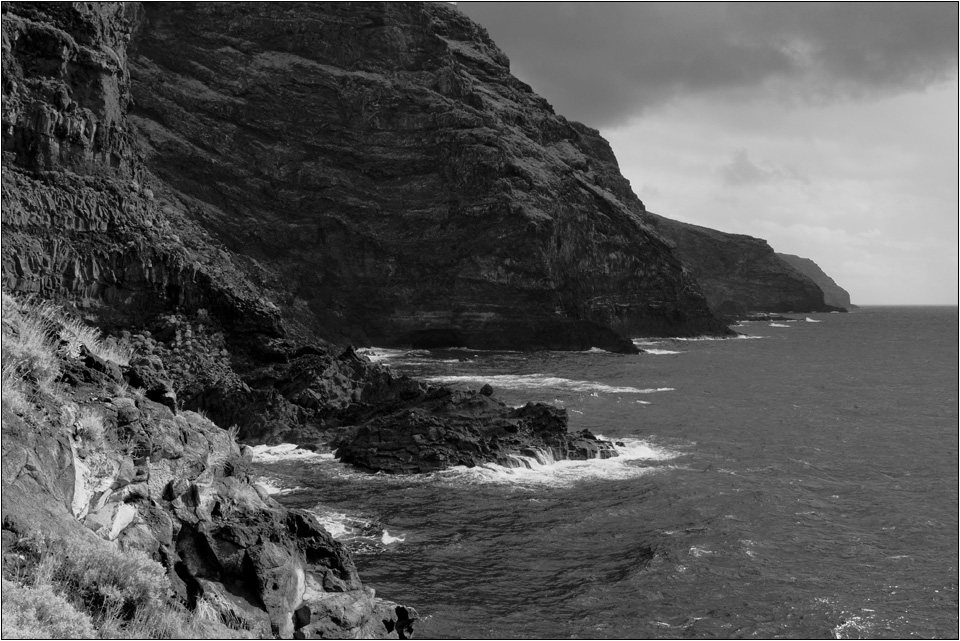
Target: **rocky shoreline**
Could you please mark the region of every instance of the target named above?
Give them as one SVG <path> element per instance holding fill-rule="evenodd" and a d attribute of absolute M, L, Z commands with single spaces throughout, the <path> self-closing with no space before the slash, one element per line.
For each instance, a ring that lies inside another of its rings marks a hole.
<path fill-rule="evenodd" d="M 39 571 L 72 540 L 95 556 L 141 567 L 154 580 L 148 600 L 113 602 L 120 588 L 85 601 L 93 614 L 115 613 L 114 630 L 133 635 L 142 619 L 166 610 L 215 636 L 410 638 L 416 625 L 416 610 L 382 599 L 361 583 L 349 553 L 306 512 L 282 508 L 254 483 L 242 445 L 289 443 L 334 450 L 342 461 L 364 470 L 409 474 L 535 455 L 557 460 L 615 457 L 615 446 L 585 431 L 569 433 L 565 411 L 541 403 L 507 408 L 489 385 L 474 391 L 454 390 L 403 377 L 360 355 L 350 345 L 586 350 L 638 353 L 629 336 L 731 335 L 714 309 L 718 288 L 703 286 L 621 176 L 613 152 L 597 131 L 557 115 L 546 101 L 510 74 L 509 62 L 481 27 L 441 3 L 9 3 L 3 3 L 2 259 L 3 305 L 3 590 L 49 590 Z M 63 608 L 80 607 L 79 591 L 62 583 Z M 804 283 L 801 304 L 821 305 L 815 285 Z M 27 629 L 48 635 L 50 628 L 28 620 Z M 96 622 L 80 613 L 84 630 Z"/>

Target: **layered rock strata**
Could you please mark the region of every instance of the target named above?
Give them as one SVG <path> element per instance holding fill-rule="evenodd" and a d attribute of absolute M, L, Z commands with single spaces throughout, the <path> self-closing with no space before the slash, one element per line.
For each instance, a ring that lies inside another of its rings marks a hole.
<path fill-rule="evenodd" d="M 670 219 L 648 212 L 644 218 L 673 244 L 692 274 L 701 284 L 711 310 L 718 316 L 729 319 L 742 318 L 752 312 L 817 312 L 834 311 L 839 308 L 824 301 L 824 293 L 815 282 L 780 258 L 765 240 L 745 235 L 727 233 Z"/>
<path fill-rule="evenodd" d="M 641 220 L 643 206 L 620 173 L 609 146 L 596 131 L 556 115 L 547 103 L 509 73 L 509 62 L 481 28 L 454 9 L 438 3 L 147 4 L 130 64 L 134 105 L 130 119 L 144 145 L 147 165 L 195 209 L 194 218 L 229 249 L 253 258 L 270 271 L 284 309 L 326 336 L 366 344 L 430 347 L 459 345 L 493 349 L 634 349 L 622 336 L 726 332 L 709 312 L 697 286 L 668 245 Z"/>
<path fill-rule="evenodd" d="M 615 449 L 587 433 L 566 434 L 566 414 L 540 405 L 514 411 L 482 392 L 455 392 L 411 381 L 322 339 L 350 336 L 414 344 L 633 349 L 620 333 L 722 331 L 665 243 L 638 220 L 642 207 L 618 173 L 610 150 L 594 131 L 553 116 L 548 106 L 506 73 L 506 61 L 477 26 L 444 7 L 303 6 L 296 9 L 240 5 L 222 22 L 218 7 L 168 7 L 147 12 L 137 4 L 3 4 L 3 288 L 60 301 L 136 346 L 139 355 L 125 371 L 83 355 L 65 366 L 61 380 L 73 406 L 94 410 L 107 424 L 109 448 L 99 457 L 79 452 L 74 418 L 50 406 L 38 415 L 4 416 L 4 524 L 19 535 L 35 528 L 146 551 L 168 568 L 175 594 L 189 605 L 201 596 L 254 632 L 291 636 L 409 636 L 415 612 L 379 599 L 360 583 L 348 554 L 306 514 L 284 510 L 249 483 L 245 460 L 223 431 L 186 409 L 204 410 L 220 427 L 235 425 L 246 441 L 321 443 L 335 433 L 342 458 L 368 469 L 408 472 L 501 461 L 536 450 L 558 457 L 610 457 Z M 231 88 L 232 111 L 191 81 L 198 103 L 185 106 L 163 96 L 195 63 L 168 55 L 194 50 L 177 40 L 159 54 L 165 21 L 182 21 L 194 10 L 197 42 L 227 38 L 259 81 Z M 251 22 L 263 21 L 265 41 L 300 40 L 344 60 L 320 62 L 230 35 L 238 26 L 255 31 Z M 388 86 L 409 114 L 379 106 L 382 126 L 365 119 L 377 89 Z M 275 91 L 293 106 L 269 127 L 258 129 L 265 110 L 282 107 L 258 94 Z M 211 109 L 224 117 L 223 124 L 178 133 L 172 119 L 209 118 Z M 461 96 L 457 82 L 502 81 L 504 95 L 481 87 Z M 366 20 L 371 9 L 391 26 L 368 42 Z M 141 108 L 131 119 L 131 59 L 133 55 Z M 321 110 L 292 100 L 299 79 Z M 309 148 L 296 147 L 301 124 L 311 131 Z M 245 161 L 210 170 L 242 148 Z M 302 179 L 291 183 L 291 157 L 302 166 Z M 366 57 L 379 61 L 377 73 L 361 68 Z M 324 118 L 336 135 L 323 142 Z M 259 64 L 288 67 L 274 75 Z"/>

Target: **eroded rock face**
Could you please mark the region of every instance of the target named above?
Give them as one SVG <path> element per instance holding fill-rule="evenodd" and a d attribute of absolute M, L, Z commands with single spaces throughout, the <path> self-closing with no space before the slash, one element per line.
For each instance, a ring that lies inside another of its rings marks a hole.
<path fill-rule="evenodd" d="M 849 293 L 841 287 L 812 260 L 798 256 L 787 254 L 777 253 L 778 257 L 809 278 L 817 284 L 824 293 L 825 302 L 832 307 L 848 310 L 855 307 L 851 302 Z"/>
<path fill-rule="evenodd" d="M 730 319 L 743 317 L 752 312 L 823 312 L 838 309 L 824 301 L 824 293 L 816 283 L 783 260 L 773 250 L 765 240 L 744 235 L 727 233 L 665 218 L 648 212 L 645 217 L 662 235 L 673 243 L 684 262 L 702 286 L 710 307 L 717 316 Z"/>
<path fill-rule="evenodd" d="M 15 154 L 19 165 L 35 170 L 66 169 L 83 174 L 105 172 L 133 178 L 141 171 L 126 114 L 129 104 L 129 78 L 125 48 L 131 36 L 128 14 L 137 9 L 132 3 L 104 2 L 91 4 L 79 10 L 70 3 L 11 3 L 3 8 L 3 151 Z"/>
<path fill-rule="evenodd" d="M 567 411 L 539 403 L 529 403 L 521 408 L 511 409 L 482 392 L 451 391 L 443 388 L 430 388 L 407 400 L 398 399 L 392 406 L 357 410 L 354 416 L 343 416 L 345 423 L 357 425 L 347 429 L 335 444 L 337 458 L 367 470 L 395 473 L 427 473 L 459 465 L 471 467 L 491 462 L 514 467 L 524 464 L 518 456 L 551 460 L 581 460 L 618 456 L 613 444 L 596 438 L 587 430 L 577 433 L 567 432 Z"/>
<path fill-rule="evenodd" d="M 174 594 L 190 606 L 202 597 L 224 620 L 255 634 L 294 638 L 410 638 L 417 611 L 379 598 L 361 583 L 350 553 L 306 511 L 286 509 L 275 502 L 248 476 L 249 461 L 228 433 L 194 412 L 176 412 L 145 397 L 143 389 L 129 388 L 121 396 L 111 391 L 130 379 L 136 368 L 107 363 L 82 351 L 77 357 L 65 357 L 60 381 L 64 386 L 55 400 L 38 393 L 39 406 L 18 415 L 4 408 L 3 443 L 3 528 L 17 536 L 39 531 L 61 538 L 87 538 L 92 546 L 106 541 L 124 550 L 142 550 L 166 566 Z M 83 430 L 78 416 L 96 416 L 100 431 Z"/>
<path fill-rule="evenodd" d="M 620 174 L 608 144 L 593 130 L 555 115 L 550 105 L 509 73 L 509 62 L 482 29 L 453 8 L 438 4 L 213 3 L 148 5 L 131 64 L 135 102 L 131 118 L 145 147 L 147 165 L 194 204 L 198 220 L 230 249 L 253 257 L 274 272 L 288 312 L 326 335 L 368 344 L 526 349 L 635 349 L 622 335 L 724 333 L 670 247 L 639 218 L 644 208 Z"/>

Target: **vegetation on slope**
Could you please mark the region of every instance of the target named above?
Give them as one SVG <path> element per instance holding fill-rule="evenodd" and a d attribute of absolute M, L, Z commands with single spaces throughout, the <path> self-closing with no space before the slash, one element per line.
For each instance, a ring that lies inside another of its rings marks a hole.
<path fill-rule="evenodd" d="M 216 610 L 201 599 L 191 611 L 172 597 L 173 592 L 165 569 L 144 552 L 91 536 L 64 537 L 62 532 L 43 532 L 39 528 L 20 532 L 3 558 L 2 623 L 4 638 L 181 638 L 250 636 L 225 626 Z M 97 398 L 135 395 L 139 391 L 121 383 L 110 389 L 95 386 L 82 392 L 65 382 L 65 375 L 86 355 L 116 366 L 129 364 L 133 349 L 118 340 L 102 338 L 99 332 L 48 301 L 17 300 L 4 292 L 2 302 L 2 428 L 5 459 L 8 445 L 20 439 L 26 429 L 36 434 L 66 438 L 78 455 L 77 467 L 94 488 L 115 475 L 115 462 L 135 447 L 135 442 L 119 440 L 106 428 Z M 4 518 L 4 539 L 12 535 L 14 525 Z"/>

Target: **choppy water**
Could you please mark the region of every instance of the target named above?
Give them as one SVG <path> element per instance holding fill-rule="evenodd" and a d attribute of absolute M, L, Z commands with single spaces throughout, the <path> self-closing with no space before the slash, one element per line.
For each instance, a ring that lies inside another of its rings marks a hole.
<path fill-rule="evenodd" d="M 426 618 L 417 631 L 421 638 L 674 638 L 678 637 L 907 638 L 958 637 L 958 310 L 954 308 L 865 308 L 849 314 L 817 314 L 791 323 L 745 323 L 736 329 L 754 340 L 637 341 L 646 354 L 627 356 L 604 353 L 489 353 L 460 350 L 425 352 L 374 351 L 399 371 L 473 389 L 489 381 L 508 404 L 539 400 L 566 406 L 572 427 L 624 440 L 623 456 L 605 461 L 535 465 L 532 469 L 462 468 L 417 478 L 357 473 L 325 455 L 266 458 L 259 468 L 285 504 L 313 509 L 355 552 L 363 580 L 388 598 L 417 607 Z"/>

